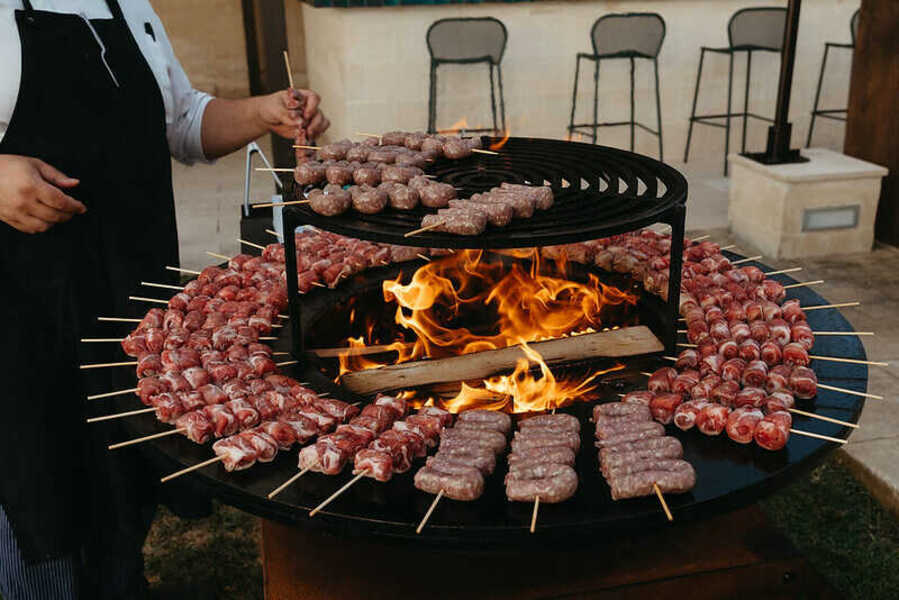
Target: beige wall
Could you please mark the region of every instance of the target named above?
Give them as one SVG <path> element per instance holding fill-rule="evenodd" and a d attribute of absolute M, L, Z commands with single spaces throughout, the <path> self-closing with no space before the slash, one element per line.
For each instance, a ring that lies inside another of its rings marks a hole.
<path fill-rule="evenodd" d="M 507 117 L 513 134 L 564 138 L 570 112 L 575 53 L 590 50 L 589 30 L 596 17 L 609 12 L 644 11 L 659 12 L 667 22 L 667 36 L 660 55 L 661 96 L 666 162 L 682 160 L 700 45 L 723 46 L 727 43 L 726 24 L 733 11 L 751 5 L 786 5 L 778 0 L 702 0 L 628 1 L 587 0 L 576 2 L 554 2 L 356 9 L 303 8 L 310 83 L 320 94 L 333 123 L 331 139 L 350 135 L 355 131 L 384 131 L 392 129 L 424 129 L 427 124 L 428 57 L 424 39 L 427 26 L 436 19 L 453 16 L 497 16 L 509 29 L 509 41 L 503 63 Z M 803 5 L 790 116 L 794 123 L 794 144 L 804 145 L 824 41 L 849 41 L 848 21 L 859 0 L 818 0 Z M 486 67 L 441 67 L 439 83 L 438 127 L 447 127 L 463 115 L 473 127 L 488 125 L 490 116 Z M 600 120 L 627 120 L 629 107 L 627 61 L 603 61 L 600 86 Z M 761 52 L 754 56 L 750 110 L 773 117 L 777 83 L 778 56 Z M 724 112 L 727 87 L 727 57 L 707 55 L 699 106 L 702 112 Z M 828 107 L 846 106 L 850 63 L 847 51 L 831 58 L 821 105 Z M 695 128 L 691 157 L 719 162 L 723 156 L 723 130 L 699 125 Z M 655 128 L 655 112 L 651 69 L 640 63 L 637 72 L 637 118 Z M 843 126 L 822 119 L 816 129 L 816 145 L 842 146 Z M 592 98 L 592 76 L 582 72 L 578 120 L 586 120 Z M 742 107 L 745 57 L 735 60 L 734 109 Z M 601 143 L 623 146 L 629 142 L 626 128 L 601 131 Z M 762 149 L 767 126 L 757 121 L 750 125 L 749 149 Z M 656 155 L 657 142 L 653 137 L 637 131 L 637 151 Z M 731 147 L 739 142 L 737 120 Z"/>

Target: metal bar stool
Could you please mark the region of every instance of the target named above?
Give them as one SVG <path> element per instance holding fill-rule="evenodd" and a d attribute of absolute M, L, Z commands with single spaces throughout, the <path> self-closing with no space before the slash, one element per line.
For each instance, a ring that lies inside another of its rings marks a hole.
<path fill-rule="evenodd" d="M 684 163 L 688 161 L 693 125 L 697 123 L 725 129 L 724 176 L 728 174 L 727 156 L 729 152 L 731 118 L 743 118 L 741 152 L 746 153 L 746 134 L 749 117 L 772 123 L 773 119 L 749 112 L 749 94 L 751 79 L 752 52 L 781 52 L 787 11 L 780 7 L 760 7 L 742 9 L 734 13 L 728 23 L 729 47 L 701 47 L 700 58 L 684 156 Z M 705 52 L 729 55 L 727 112 L 722 114 L 696 115 L 696 110 Z M 746 52 L 747 61 L 744 107 L 742 112 L 731 112 L 734 63 L 734 55 L 739 52 Z M 725 124 L 716 121 L 724 118 Z"/>
<path fill-rule="evenodd" d="M 806 147 L 810 147 L 814 129 L 816 117 L 820 117 L 840 121 L 846 121 L 847 109 L 819 109 L 819 105 L 820 97 L 828 54 L 829 48 L 837 48 L 854 50 L 857 33 L 860 10 L 858 8 L 852 16 L 850 22 L 851 43 L 847 44 L 843 43 L 826 42 L 814 103 L 813 109 L 811 113 L 811 120 Z"/>
<path fill-rule="evenodd" d="M 655 13 L 624 13 L 606 15 L 597 19 L 590 32 L 594 53 L 577 53 L 570 122 L 568 129 L 569 135 L 576 132 L 590 136 L 593 143 L 598 143 L 598 127 L 630 126 L 630 151 L 634 150 L 635 128 L 639 127 L 658 138 L 660 160 L 663 160 L 663 148 L 658 65 L 657 58 L 666 34 L 666 25 L 661 16 Z M 598 122 L 598 96 L 600 61 L 606 59 L 628 59 L 630 63 L 630 117 L 628 121 L 608 122 Z M 638 58 L 652 60 L 655 79 L 657 130 L 635 121 L 635 63 Z M 576 124 L 575 119 L 580 64 L 582 59 L 594 62 L 594 97 L 592 122 Z"/>
<path fill-rule="evenodd" d="M 431 60 L 430 68 L 429 110 L 428 133 L 436 133 L 437 108 L 437 68 L 442 64 L 472 64 L 485 63 L 489 66 L 490 94 L 493 128 L 467 128 L 472 132 L 506 131 L 506 123 L 501 64 L 508 37 L 506 26 L 500 21 L 492 16 L 483 18 L 448 18 L 435 21 L 428 29 L 426 39 Z M 502 130 L 498 128 L 494 71 L 497 79 Z"/>

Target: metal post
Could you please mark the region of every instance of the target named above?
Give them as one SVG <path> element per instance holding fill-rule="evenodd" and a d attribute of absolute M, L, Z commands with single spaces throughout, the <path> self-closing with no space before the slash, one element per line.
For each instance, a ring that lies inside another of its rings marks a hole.
<path fill-rule="evenodd" d="M 291 350 L 294 358 L 299 361 L 304 361 L 304 344 L 301 317 L 301 306 L 298 282 L 295 231 L 296 227 L 301 224 L 295 216 L 296 209 L 289 207 L 285 207 L 282 214 L 283 222 L 283 237 L 285 249 L 285 265 L 291 337 Z M 290 190 L 296 189 L 296 185 L 291 185 Z"/>
<path fill-rule="evenodd" d="M 668 306 L 669 325 L 670 331 L 666 332 L 665 346 L 668 353 L 672 355 L 676 353 L 678 319 L 680 302 L 681 276 L 683 257 L 683 245 L 685 229 L 685 220 L 686 208 L 683 203 L 677 203 L 673 209 L 670 222 L 671 228 L 671 244 L 669 266 Z"/>
<path fill-rule="evenodd" d="M 806 146 L 806 147 L 810 147 L 811 142 L 819 105 L 820 97 L 827 58 L 830 44 L 825 44 L 825 49 L 822 61 L 813 108 Z"/>
<path fill-rule="evenodd" d="M 655 78 L 655 85 L 657 116 L 658 142 L 659 142 L 659 160 L 664 162 L 663 153 L 663 143 L 662 124 L 661 117 L 660 96 L 659 75 L 657 58 L 653 58 Z"/>
<path fill-rule="evenodd" d="M 632 55 L 630 58 L 630 149 L 633 153 L 635 144 L 635 60 Z"/>
<path fill-rule="evenodd" d="M 751 80 L 751 65 L 752 51 L 751 49 L 747 51 L 747 67 L 745 87 L 743 119 L 742 133 L 741 152 L 746 153 L 746 139 L 749 114 L 748 108 Z"/>
<path fill-rule="evenodd" d="M 778 94 L 775 116 L 775 124 L 769 128 L 768 141 L 765 160 L 768 164 L 777 164 L 789 161 L 790 149 L 791 125 L 788 121 L 790 100 L 794 66 L 801 0 L 789 0 L 787 11 L 781 60 Z"/>
<path fill-rule="evenodd" d="M 698 68 L 690 119 L 688 129 L 687 141 L 686 141 L 684 157 L 684 163 L 688 162 L 688 158 L 693 128 L 696 116 L 696 110 L 701 78 L 704 56 L 706 49 L 702 48 L 701 50 Z"/>
<path fill-rule="evenodd" d="M 596 144 L 598 140 L 598 87 L 599 77 L 600 59 L 596 58 L 595 62 L 594 79 L 594 90 L 593 125 L 593 144 Z"/>
<path fill-rule="evenodd" d="M 728 159 L 730 135 L 732 104 L 733 73 L 734 55 L 732 51 L 729 55 L 728 93 L 727 98 L 727 111 L 725 119 L 726 123 L 725 127 L 726 131 L 724 155 L 724 175 L 727 176 L 728 172 Z"/>
<path fill-rule="evenodd" d="M 570 122 L 568 130 L 569 130 L 569 139 L 571 138 L 574 130 L 578 84 L 579 74 L 579 68 L 581 57 L 579 54 L 576 58 L 576 67 L 572 98 L 572 104 Z"/>
<path fill-rule="evenodd" d="M 497 115 L 495 94 L 494 73 L 494 66 L 492 62 L 488 62 L 489 66 L 490 88 L 490 94 L 492 115 L 493 129 L 494 134 L 498 133 L 497 124 Z"/>

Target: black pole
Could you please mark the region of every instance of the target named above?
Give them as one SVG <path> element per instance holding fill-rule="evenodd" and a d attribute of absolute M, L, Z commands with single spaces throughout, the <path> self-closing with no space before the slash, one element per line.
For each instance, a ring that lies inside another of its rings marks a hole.
<path fill-rule="evenodd" d="M 788 120 L 794 66 L 801 4 L 801 0 L 789 0 L 787 10 L 781 54 L 781 63 L 778 92 L 774 124 L 769 127 L 768 134 L 766 152 L 759 154 L 746 154 L 751 158 L 765 164 L 777 164 L 801 162 L 807 160 L 800 156 L 799 151 L 790 149 L 792 125 Z"/>

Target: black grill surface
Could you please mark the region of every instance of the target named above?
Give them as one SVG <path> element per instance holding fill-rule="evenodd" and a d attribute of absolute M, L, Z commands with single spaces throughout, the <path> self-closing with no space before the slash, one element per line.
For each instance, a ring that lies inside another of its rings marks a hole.
<path fill-rule="evenodd" d="M 687 182 L 678 171 L 652 158 L 609 147 L 557 140 L 529 138 L 509 138 L 497 155 L 475 154 L 463 160 L 440 159 L 426 169 L 428 174 L 436 175 L 438 181 L 455 185 L 461 198 L 486 191 L 504 182 L 537 185 L 550 184 L 555 194 L 555 204 L 549 211 L 537 211 L 532 219 L 517 219 L 505 228 L 491 228 L 480 236 L 461 236 L 430 231 L 407 238 L 404 234 L 419 228 L 423 216 L 436 210 L 421 208 L 411 211 L 386 210 L 376 215 L 363 215 L 352 210 L 338 217 L 324 217 L 303 206 L 286 207 L 288 224 L 311 224 L 348 236 L 375 241 L 412 246 L 456 248 L 516 248 L 571 243 L 630 231 L 658 222 L 671 222 L 675 206 L 686 202 Z M 293 185 L 290 194 L 298 200 L 299 189 Z M 483 137 L 486 148 L 497 138 Z"/>

